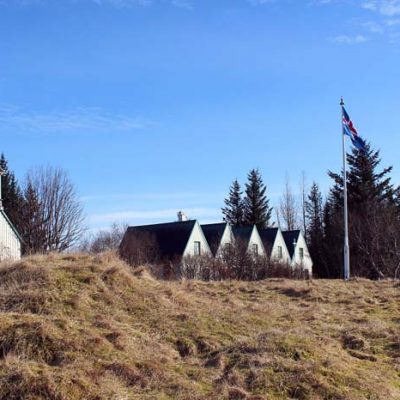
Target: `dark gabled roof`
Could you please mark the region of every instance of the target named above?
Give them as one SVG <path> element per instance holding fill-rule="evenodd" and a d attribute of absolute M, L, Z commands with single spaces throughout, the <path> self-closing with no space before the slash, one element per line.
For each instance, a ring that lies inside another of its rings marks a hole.
<path fill-rule="evenodd" d="M 278 228 L 266 228 L 262 229 L 259 229 L 259 234 L 266 250 L 268 251 L 272 251 L 273 246 L 275 242 L 278 232 Z"/>
<path fill-rule="evenodd" d="M 146 233 L 154 237 L 157 243 L 159 252 L 161 257 L 166 257 L 171 258 L 175 256 L 182 256 L 196 222 L 194 219 L 189 221 L 165 223 L 152 225 L 129 227 L 125 235 L 128 238 L 130 234 L 137 233 Z"/>
<path fill-rule="evenodd" d="M 290 255 L 290 257 L 293 257 L 294 251 L 294 242 L 298 243 L 297 242 L 301 232 L 300 230 L 295 230 L 291 231 L 286 231 L 282 232 L 286 245 Z"/>
<path fill-rule="evenodd" d="M 13 224 L 8 217 L 3 208 L 0 208 L 0 214 L 4 217 L 6 221 L 9 225 L 17 237 L 20 242 L 23 243 L 23 241 L 19 233 Z"/>
<path fill-rule="evenodd" d="M 221 240 L 227 225 L 227 223 L 215 223 L 213 224 L 209 224 L 201 225 L 201 227 L 208 243 L 213 254 L 215 256 L 217 252 L 220 245 Z"/>
<path fill-rule="evenodd" d="M 244 240 L 247 242 L 249 241 L 253 230 L 254 226 L 246 226 L 244 227 L 233 227 L 232 230 L 235 237 L 235 238 L 239 238 Z"/>

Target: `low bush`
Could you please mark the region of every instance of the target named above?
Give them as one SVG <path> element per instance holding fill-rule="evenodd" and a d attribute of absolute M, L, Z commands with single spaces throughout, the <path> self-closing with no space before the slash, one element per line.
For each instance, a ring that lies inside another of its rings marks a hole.
<path fill-rule="evenodd" d="M 266 256 L 255 256 L 249 253 L 245 245 L 239 242 L 234 246 L 228 246 L 215 258 L 208 255 L 198 256 L 188 256 L 183 258 L 180 262 L 176 262 L 174 267 L 175 275 L 178 279 L 195 279 L 207 281 L 233 280 L 254 281 L 272 278 L 308 279 L 308 272 L 299 266 L 295 267 L 290 266 L 289 264 L 275 261 Z"/>

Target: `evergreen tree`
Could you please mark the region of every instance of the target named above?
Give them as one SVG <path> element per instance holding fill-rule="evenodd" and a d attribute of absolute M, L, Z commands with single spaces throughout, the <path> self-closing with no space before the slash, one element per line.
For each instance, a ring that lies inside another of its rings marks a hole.
<path fill-rule="evenodd" d="M 24 222 L 22 225 L 20 233 L 24 239 L 23 248 L 25 254 L 31 254 L 40 253 L 44 251 L 46 236 L 42 210 L 37 193 L 31 181 L 29 179 L 23 192 L 24 198 L 24 206 L 21 213 Z"/>
<path fill-rule="evenodd" d="M 13 172 L 9 169 L 7 160 L 2 152 L 0 159 L 0 167 L 3 171 L 2 182 L 2 194 L 3 204 L 4 210 L 10 220 L 19 232 L 23 221 L 21 217 L 21 212 L 23 205 L 23 197 L 20 188 Z"/>
<path fill-rule="evenodd" d="M 324 233 L 321 245 L 323 252 L 324 274 L 321 270 L 320 278 L 338 278 L 342 276 L 343 262 L 343 214 L 342 210 L 337 208 L 337 204 L 339 204 L 332 192 L 330 192 L 323 207 L 323 223 Z"/>
<path fill-rule="evenodd" d="M 266 196 L 266 186 L 263 182 L 262 177 L 258 169 L 253 169 L 248 174 L 248 181 L 245 186 L 244 211 L 244 221 L 246 225 L 255 225 L 259 228 L 264 228 L 268 226 L 271 218 L 272 209 L 269 205 L 269 201 Z"/>
<path fill-rule="evenodd" d="M 373 150 L 369 144 L 367 144 L 365 150 L 359 150 L 354 148 L 350 154 L 347 154 L 347 160 L 349 167 L 347 175 L 348 203 L 349 208 L 356 209 L 365 208 L 369 203 L 374 202 L 380 203 L 384 205 L 396 204 L 396 196 L 399 192 L 399 188 L 392 185 L 390 176 L 388 176 L 392 171 L 392 166 L 385 168 L 379 172 L 375 172 L 381 161 L 380 152 Z M 340 209 L 343 207 L 343 175 L 329 172 L 329 176 L 336 182 L 331 191 L 338 202 L 335 206 Z"/>
<path fill-rule="evenodd" d="M 235 227 L 243 226 L 244 220 L 244 206 L 242 198 L 242 193 L 239 182 L 238 183 L 237 178 L 231 185 L 229 193 L 229 197 L 224 200 L 226 207 L 222 208 L 222 212 L 224 216 L 224 221 L 230 224 Z"/>
<path fill-rule="evenodd" d="M 352 273 L 371 278 L 378 278 L 390 275 L 396 261 L 387 257 L 391 250 L 387 248 L 389 240 L 393 241 L 391 248 L 395 248 L 398 238 L 393 236 L 384 238 L 382 231 L 399 232 L 400 228 L 398 218 L 392 216 L 399 214 L 398 199 L 399 188 L 393 186 L 389 175 L 393 167 L 385 168 L 381 171 L 377 171 L 381 161 L 379 151 L 374 151 L 368 143 L 365 150 L 353 149 L 351 153 L 347 155 L 349 169 L 347 177 L 349 221 L 350 255 Z M 325 248 L 331 247 L 328 255 L 330 272 L 338 271 L 337 263 L 342 264 L 343 246 L 343 176 L 329 171 L 329 176 L 335 181 L 334 185 L 331 189 L 325 211 Z M 397 224 L 397 229 L 387 225 Z"/>
<path fill-rule="evenodd" d="M 308 246 L 313 262 L 313 275 L 320 277 L 327 277 L 326 266 L 322 244 L 324 236 L 323 223 L 323 203 L 322 196 L 318 184 L 314 182 L 312 186 L 305 205 L 307 225 L 307 236 Z"/>

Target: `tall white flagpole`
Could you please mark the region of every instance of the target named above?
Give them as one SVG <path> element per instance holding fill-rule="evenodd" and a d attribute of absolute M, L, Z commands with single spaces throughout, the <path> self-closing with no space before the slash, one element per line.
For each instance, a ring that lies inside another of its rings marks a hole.
<path fill-rule="evenodd" d="M 346 173 L 347 165 L 345 145 L 345 136 L 343 124 L 343 112 L 344 102 L 342 97 L 340 103 L 341 107 L 342 121 L 342 141 L 343 163 L 343 176 L 344 198 L 344 280 L 350 280 L 350 255 L 349 246 L 348 223 L 348 215 L 347 192 L 347 171 Z"/>

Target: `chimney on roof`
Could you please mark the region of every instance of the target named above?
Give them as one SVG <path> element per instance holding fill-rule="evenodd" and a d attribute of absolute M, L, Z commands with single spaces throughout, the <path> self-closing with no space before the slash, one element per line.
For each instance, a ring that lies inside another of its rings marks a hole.
<path fill-rule="evenodd" d="M 1 167 L 0 170 L 0 210 L 4 209 L 3 208 L 2 199 L 2 177 L 4 174 L 4 172 Z"/>
<path fill-rule="evenodd" d="M 178 220 L 180 222 L 188 221 L 189 220 L 185 213 L 181 211 L 180 210 L 177 214 Z"/>

